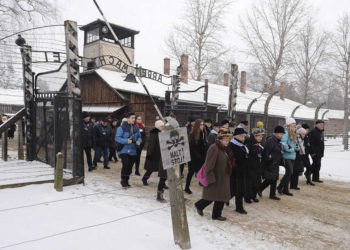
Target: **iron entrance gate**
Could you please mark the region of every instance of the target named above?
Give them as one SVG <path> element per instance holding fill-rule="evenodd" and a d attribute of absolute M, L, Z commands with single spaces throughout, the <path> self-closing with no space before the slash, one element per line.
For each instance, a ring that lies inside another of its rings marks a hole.
<path fill-rule="evenodd" d="M 80 145 L 81 115 L 77 115 L 73 116 L 73 120 L 70 120 L 70 113 L 73 110 L 69 110 L 69 102 L 73 102 L 73 109 L 81 110 L 81 99 L 74 97 L 70 97 L 64 92 L 46 92 L 42 93 L 36 93 L 36 121 L 35 119 L 36 127 L 35 143 L 36 147 L 35 155 L 37 160 L 44 162 L 54 167 L 56 162 L 56 154 L 60 151 L 63 155 L 65 171 L 72 173 L 72 177 L 76 179 L 84 176 L 83 163 L 83 158 L 82 149 Z M 80 114 L 80 112 L 75 112 L 75 114 Z M 73 141 L 75 145 L 73 148 Z"/>

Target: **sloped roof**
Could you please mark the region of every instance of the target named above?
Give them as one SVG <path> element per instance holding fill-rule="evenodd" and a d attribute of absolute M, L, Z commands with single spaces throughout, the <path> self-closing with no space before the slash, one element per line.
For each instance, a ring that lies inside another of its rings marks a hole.
<path fill-rule="evenodd" d="M 23 90 L 17 89 L 8 89 L 0 88 L 0 104 L 15 105 L 23 106 L 24 104 L 24 96 L 23 98 L 24 93 Z"/>
<path fill-rule="evenodd" d="M 100 68 L 96 70 L 96 73 L 113 88 L 120 90 L 147 95 L 141 83 L 132 83 L 124 81 L 126 74 L 124 73 L 108 70 Z M 245 94 L 239 91 L 238 91 L 236 111 L 242 112 L 246 112 L 250 102 L 256 98 L 257 100 L 253 105 L 251 111 L 252 113 L 263 114 L 266 100 L 268 97 L 268 93 L 260 93 L 255 91 L 247 90 Z M 293 111 L 300 103 L 288 99 L 282 100 L 277 95 L 272 98 L 269 107 L 269 115 L 284 117 L 290 117 Z M 220 106 L 222 110 L 227 110 L 229 94 L 229 87 L 223 85 L 211 84 L 209 82 L 208 99 L 208 103 L 214 105 Z M 142 79 L 152 96 L 164 99 L 165 91 L 170 89 L 171 88 L 158 82 L 145 78 Z M 192 93 L 180 93 L 179 98 L 180 101 L 187 102 L 204 103 L 204 89 L 200 89 L 198 92 Z M 314 119 L 315 113 L 315 108 L 312 108 L 302 105 L 295 113 L 294 117 L 298 119 Z M 193 90 L 205 84 L 202 82 L 190 80 L 186 83 L 180 83 L 180 90 Z M 325 119 L 343 119 L 344 113 L 342 110 L 331 110 L 325 115 Z M 327 109 L 321 109 L 319 113 L 319 119 L 322 115 Z"/>

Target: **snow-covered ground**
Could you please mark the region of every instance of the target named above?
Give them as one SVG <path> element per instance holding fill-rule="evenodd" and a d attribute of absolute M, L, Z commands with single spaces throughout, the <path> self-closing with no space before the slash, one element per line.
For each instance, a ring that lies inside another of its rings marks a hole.
<path fill-rule="evenodd" d="M 64 192 L 56 192 L 51 184 L 32 185 L 18 188 L 0 190 L 0 249 L 27 250 L 51 250 L 72 249 L 77 250 L 114 249 L 150 249 L 154 250 L 173 249 L 180 249 L 174 244 L 173 237 L 169 203 L 162 204 L 155 201 L 156 175 L 151 181 L 151 186 L 147 187 L 142 186 L 140 180 L 132 176 L 133 188 L 126 191 L 120 188 L 119 179 L 119 169 L 115 168 L 108 171 L 101 169 L 96 174 L 87 173 L 86 185 L 79 185 L 64 187 Z M 291 248 L 289 244 L 280 239 L 274 239 L 279 235 L 274 232 L 269 233 L 267 238 L 265 232 L 253 230 L 254 234 L 247 231 L 252 220 L 260 217 L 261 209 L 274 210 L 278 212 L 288 210 L 287 216 L 292 216 L 289 207 L 295 202 L 305 198 L 301 193 L 294 198 L 283 198 L 283 203 L 278 203 L 281 207 L 270 207 L 276 203 L 264 199 L 255 206 L 248 206 L 248 216 L 240 216 L 233 213 L 231 206 L 224 209 L 224 215 L 229 217 L 228 222 L 217 222 L 210 219 L 211 206 L 207 209 L 204 217 L 198 216 L 193 208 L 192 203 L 200 194 L 198 187 L 194 187 L 196 191 L 196 196 L 192 197 L 187 207 L 192 249 L 270 249 Z M 328 140 L 325 157 L 322 163 L 321 178 L 350 181 L 350 151 L 344 152 L 338 140 Z M 302 186 L 304 193 L 312 190 L 319 192 L 311 187 Z M 315 223 L 313 217 L 317 216 L 313 212 L 314 216 L 305 218 Z M 269 216 L 271 225 L 275 223 Z M 300 214 L 290 219 L 299 218 Z M 344 225 L 343 232 L 348 231 Z"/>

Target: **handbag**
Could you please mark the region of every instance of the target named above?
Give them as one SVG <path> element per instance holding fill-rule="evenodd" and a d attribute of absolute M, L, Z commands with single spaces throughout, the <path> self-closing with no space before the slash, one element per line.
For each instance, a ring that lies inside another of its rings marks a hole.
<path fill-rule="evenodd" d="M 206 177 L 206 174 L 205 169 L 206 163 L 203 164 L 203 165 L 197 173 L 196 176 L 200 183 L 201 184 L 205 187 L 208 187 L 208 181 Z"/>

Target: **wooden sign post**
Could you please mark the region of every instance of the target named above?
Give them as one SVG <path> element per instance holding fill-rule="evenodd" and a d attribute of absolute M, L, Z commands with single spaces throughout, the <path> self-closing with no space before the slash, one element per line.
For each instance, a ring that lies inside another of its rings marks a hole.
<path fill-rule="evenodd" d="M 186 128 L 175 129 L 169 126 L 167 126 L 165 131 L 159 134 L 159 139 L 161 151 L 163 166 L 167 171 L 169 190 L 173 231 L 175 244 L 179 245 L 183 249 L 190 249 L 191 247 L 189 231 L 186 210 L 184 197 L 182 187 L 182 182 L 179 176 L 179 164 L 185 163 L 190 161 L 190 157 L 188 140 Z"/>

